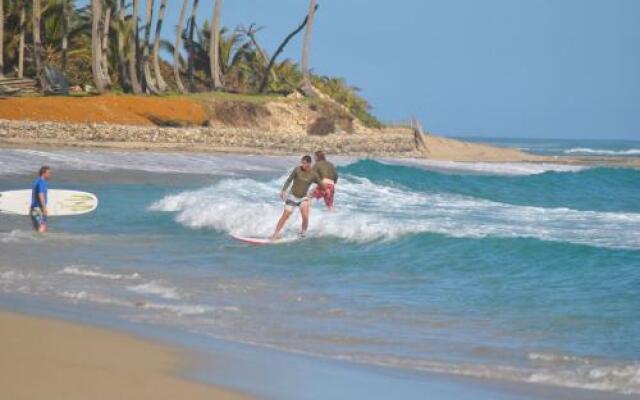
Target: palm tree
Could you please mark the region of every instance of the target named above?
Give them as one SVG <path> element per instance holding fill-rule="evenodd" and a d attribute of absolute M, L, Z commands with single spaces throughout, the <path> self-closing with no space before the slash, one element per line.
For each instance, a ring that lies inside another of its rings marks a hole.
<path fill-rule="evenodd" d="M 151 27 L 153 16 L 154 0 L 145 0 L 146 6 L 143 49 L 143 70 L 144 82 L 148 92 L 157 93 L 151 73 L 150 68 L 150 50 L 149 45 L 150 41 Z"/>
<path fill-rule="evenodd" d="M 154 72 L 157 85 L 157 89 L 162 92 L 167 90 L 167 85 L 162 76 L 160 69 L 159 58 L 159 54 L 161 35 L 161 31 L 165 12 L 168 0 L 161 0 L 159 12 L 157 20 L 155 36 L 154 44 L 153 48 L 152 57 Z"/>
<path fill-rule="evenodd" d="M 61 69 L 65 72 L 68 60 L 68 45 L 69 25 L 69 21 L 70 15 L 73 10 L 69 10 L 70 5 L 68 0 L 62 0 L 61 6 L 62 18 L 62 22 L 63 34 L 61 48 L 62 55 L 61 56 Z"/>
<path fill-rule="evenodd" d="M 96 89 L 99 93 L 103 93 L 105 88 L 104 85 L 104 78 L 101 66 L 102 57 L 101 54 L 102 45 L 100 39 L 99 26 L 100 28 L 100 20 L 102 16 L 102 0 L 92 0 L 92 26 L 91 35 L 92 51 L 91 64 L 94 82 Z"/>
<path fill-rule="evenodd" d="M 101 69 L 103 78 L 106 85 L 111 86 L 111 79 L 109 73 L 109 63 L 108 59 L 109 41 L 109 33 L 111 25 L 111 20 L 112 8 L 109 6 L 106 8 L 103 23 L 103 29 L 100 42 L 101 48 L 101 53 L 100 51 L 101 59 Z"/>
<path fill-rule="evenodd" d="M 19 0 L 20 2 L 19 36 L 18 62 L 18 78 L 23 78 L 24 74 L 24 59 L 25 37 L 26 15 L 26 0 Z"/>
<path fill-rule="evenodd" d="M 193 4 L 191 14 L 189 26 L 188 41 L 188 51 L 189 55 L 188 62 L 188 76 L 190 88 L 191 92 L 195 90 L 194 74 L 194 42 L 193 38 L 196 25 L 196 18 L 199 0 L 193 0 Z"/>
<path fill-rule="evenodd" d="M 130 35 L 129 25 L 125 21 L 125 0 L 120 0 L 116 2 L 117 6 L 117 14 L 118 18 L 117 27 L 117 46 L 118 70 L 120 77 L 120 83 L 123 88 L 127 89 L 131 89 L 131 86 L 127 72 L 125 49 L 127 35 Z"/>
<path fill-rule="evenodd" d="M 302 22 L 295 30 L 288 34 L 276 50 L 271 58 L 269 63 L 263 75 L 258 91 L 260 93 L 264 93 L 267 88 L 269 81 L 269 77 L 273 68 L 276 66 L 276 60 L 290 41 L 303 30 L 308 23 L 311 17 L 318 10 L 318 5 L 314 3 L 314 6 L 311 13 L 307 14 Z"/>
<path fill-rule="evenodd" d="M 41 7 L 40 0 L 33 0 L 32 11 L 32 23 L 33 51 L 33 57 L 35 62 L 36 72 L 36 77 L 40 82 L 42 88 L 44 91 L 46 84 L 42 78 L 42 50 L 40 32 L 41 11 Z"/>
<path fill-rule="evenodd" d="M 219 45 L 220 47 L 220 27 L 221 11 L 223 4 L 223 0 L 215 0 L 214 8 L 211 27 L 209 52 L 210 62 L 210 71 L 214 89 L 218 90 L 222 88 L 222 82 L 220 76 Z"/>
<path fill-rule="evenodd" d="M 307 96 L 316 96 L 312 86 L 310 77 L 309 58 L 309 51 L 310 49 L 314 23 L 317 6 L 317 0 L 310 0 L 309 7 L 308 20 L 304 36 L 303 43 L 301 66 L 303 74 L 302 92 Z"/>
<path fill-rule="evenodd" d="M 0 78 L 4 77 L 4 36 L 4 7 L 3 0 L 0 0 Z"/>
<path fill-rule="evenodd" d="M 133 0 L 132 3 L 131 28 L 131 32 L 129 36 L 129 52 L 128 61 L 129 77 L 132 90 L 135 94 L 141 94 L 142 90 L 138 79 L 137 68 L 138 42 L 137 38 L 138 34 L 138 18 L 139 0 Z"/>
<path fill-rule="evenodd" d="M 183 93 L 188 93 L 184 86 L 181 80 L 180 73 L 180 51 L 181 41 L 183 33 L 183 29 L 184 21 L 189 1 L 190 0 L 183 0 L 183 2 L 179 16 L 177 28 L 176 37 L 173 53 L 174 57 L 174 78 L 179 91 Z"/>

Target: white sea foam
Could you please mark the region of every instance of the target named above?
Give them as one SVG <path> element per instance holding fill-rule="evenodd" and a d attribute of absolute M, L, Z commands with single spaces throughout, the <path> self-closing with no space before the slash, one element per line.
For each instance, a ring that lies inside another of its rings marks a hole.
<path fill-rule="evenodd" d="M 62 297 L 74 302 L 81 302 L 83 301 L 100 304 L 131 308 L 139 308 L 149 310 L 153 310 L 161 312 L 168 312 L 180 316 L 189 316 L 205 314 L 216 311 L 237 312 L 238 308 L 232 307 L 218 308 L 206 305 L 182 303 L 183 304 L 172 304 L 151 302 L 139 301 L 133 301 L 105 296 L 98 294 L 89 292 L 85 290 L 79 291 L 64 291 L 57 293 Z"/>
<path fill-rule="evenodd" d="M 587 358 L 583 358 L 564 354 L 552 353 L 547 353 L 533 352 L 528 354 L 529 360 L 541 362 L 552 363 L 552 364 L 557 363 L 576 363 L 580 364 L 589 365 L 593 363 L 592 359 Z"/>
<path fill-rule="evenodd" d="M 179 316 L 184 316 L 199 315 L 217 311 L 238 312 L 240 309 L 233 307 L 229 307 L 219 308 L 205 305 L 193 304 L 171 304 L 149 303 L 140 303 L 138 306 L 145 309 L 164 311 L 168 311 L 176 314 Z"/>
<path fill-rule="evenodd" d="M 63 268 L 63 269 L 57 272 L 60 274 L 73 275 L 93 278 L 97 278 L 113 280 L 134 279 L 139 279 L 140 277 L 139 273 L 125 274 L 117 274 L 101 272 L 98 268 L 91 268 L 84 266 L 80 266 L 72 265 Z"/>
<path fill-rule="evenodd" d="M 483 174 L 513 176 L 521 176 L 542 174 L 548 172 L 578 172 L 586 169 L 586 166 L 550 163 L 512 162 L 462 162 L 438 160 L 418 159 L 386 159 L 382 162 L 389 164 L 406 165 L 428 169 L 455 172 Z"/>
<path fill-rule="evenodd" d="M 153 295 L 166 299 L 176 300 L 181 298 L 178 289 L 161 283 L 157 281 L 150 281 L 152 282 L 143 283 L 138 285 L 130 286 L 127 289 L 135 293 Z"/>
<path fill-rule="evenodd" d="M 36 235 L 34 235 L 32 231 L 15 229 L 8 232 L 0 232 L 0 243 L 18 243 L 31 241 L 35 241 L 39 239 Z"/>
<path fill-rule="evenodd" d="M 635 149 L 615 150 L 603 149 L 581 148 L 573 148 L 564 151 L 565 154 L 581 154 L 600 155 L 621 156 L 619 155 L 625 156 L 640 155 L 640 149 Z"/>
<path fill-rule="evenodd" d="M 114 305 L 122 307 L 131 307 L 133 303 L 122 299 L 114 298 L 97 294 L 92 293 L 85 290 L 75 291 L 70 290 L 66 290 L 58 293 L 61 297 L 65 298 L 74 302 L 87 301 L 94 303 L 102 304 L 107 305 Z"/>
<path fill-rule="evenodd" d="M 297 161 L 298 157 L 271 156 L 228 155 L 196 153 L 103 151 L 89 150 L 54 150 L 50 151 L 17 149 L 2 149 L 0 153 L 0 174 L 8 174 L 31 173 L 45 163 L 57 169 L 69 170 L 94 171 L 132 170 L 156 173 L 176 173 L 235 176 L 240 173 L 254 171 L 272 172 L 284 170 Z M 568 165 L 547 163 L 467 162 L 415 159 L 384 159 L 386 163 L 411 165 L 430 169 L 466 173 L 475 173 L 505 175 L 528 175 L 539 174 L 550 171 L 565 172 L 581 171 L 585 166 Z M 335 157 L 336 165 L 346 165 L 357 160 L 350 157 Z"/>
<path fill-rule="evenodd" d="M 17 281 L 23 280 L 27 278 L 27 277 L 28 276 L 21 272 L 11 270 L 7 271 L 0 272 L 0 283 L 13 283 Z"/>
<path fill-rule="evenodd" d="M 456 237 L 519 237 L 614 248 L 640 249 L 640 213 L 581 211 L 565 208 L 549 208 L 520 206 L 453 194 L 416 192 L 397 187 L 376 184 L 364 178 L 346 177 L 341 181 L 337 191 L 337 212 L 328 213 L 318 204 L 313 211 L 310 229 L 310 236 L 335 237 L 352 241 L 367 241 L 393 239 L 403 235 L 421 233 L 433 233 Z M 280 181 L 261 182 L 250 179 L 225 179 L 211 187 L 166 197 L 154 203 L 150 210 L 176 213 L 176 221 L 190 228 L 209 228 L 239 235 L 267 236 L 272 233 L 274 225 L 282 210 L 277 194 Z M 299 222 L 294 219 L 289 225 L 289 234 L 295 231 Z"/>
<path fill-rule="evenodd" d="M 34 173 L 43 163 L 62 170 L 96 171 L 132 170 L 156 173 L 176 173 L 232 176 L 242 172 L 259 171 L 273 171 L 280 170 L 295 161 L 293 157 L 274 157 L 264 156 L 256 157 L 245 155 L 221 155 L 198 153 L 171 153 L 77 150 L 55 150 L 49 151 L 18 149 L 2 149 L 0 153 L 0 174 Z"/>
<path fill-rule="evenodd" d="M 430 372 L 447 373 L 485 379 L 505 380 L 518 382 L 541 383 L 546 385 L 621 393 L 626 394 L 640 394 L 640 364 L 632 363 L 569 366 L 562 368 L 532 368 L 495 365 L 461 364 L 418 359 L 407 359 L 360 354 L 356 355 L 345 355 L 334 357 L 342 360 L 370 364 L 387 367 L 421 370 Z"/>

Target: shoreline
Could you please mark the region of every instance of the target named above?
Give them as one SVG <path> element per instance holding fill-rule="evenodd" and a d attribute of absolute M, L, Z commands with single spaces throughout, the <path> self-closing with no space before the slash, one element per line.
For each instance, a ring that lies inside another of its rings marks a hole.
<path fill-rule="evenodd" d="M 295 133 L 265 132 L 253 129 L 192 127 L 188 128 L 178 128 L 100 124 L 77 124 L 50 122 L 0 120 L 0 148 L 26 148 L 106 150 L 143 152 L 149 151 L 162 152 L 206 153 L 284 156 L 305 154 L 322 148 L 326 153 L 338 156 L 399 158 L 470 163 L 476 162 L 491 163 L 548 163 L 570 165 L 605 166 L 640 168 L 640 157 L 564 156 L 546 156 L 527 153 L 513 149 L 431 135 L 424 135 L 425 149 L 417 148 L 413 133 L 406 129 L 368 133 L 336 134 L 325 136 L 312 136 L 303 132 Z"/>
<path fill-rule="evenodd" d="M 196 400 L 200 399 L 241 400 L 256 398 L 271 398 L 298 400 L 366 398 L 376 400 L 391 398 L 422 399 L 427 392 L 436 398 L 456 398 L 462 400 L 542 400 L 576 398 L 587 400 L 625 400 L 633 396 L 612 392 L 503 380 L 487 379 L 441 372 L 414 371 L 326 358 L 184 333 L 177 333 L 171 328 L 101 318 L 99 310 L 96 315 L 87 315 L 85 311 L 50 305 L 40 306 L 38 300 L 19 300 L 15 298 L 0 309 L 0 338 L 5 346 L 12 341 L 6 339 L 7 331 L 21 330 L 18 340 L 22 345 L 14 346 L 0 362 L 0 384 L 12 398 L 29 399 L 47 398 L 53 394 L 69 400 L 128 398 L 183 399 Z M 145 352 L 155 361 L 160 360 L 160 366 L 154 364 L 145 371 L 139 368 L 141 358 L 128 362 L 127 358 Z M 74 361 L 70 368 L 65 365 L 57 366 L 55 374 L 37 375 L 54 364 L 45 358 L 52 354 L 55 362 L 65 361 L 65 356 Z M 115 359 L 117 365 L 112 369 L 103 365 L 105 359 L 99 354 L 106 354 L 107 359 Z M 25 350 L 30 354 L 22 360 L 12 356 Z M 77 344 L 90 345 L 88 352 L 82 353 Z M 24 346 L 25 342 L 37 337 L 36 346 Z M 55 346 L 42 351 L 43 343 L 51 345 L 55 340 Z M 24 329 L 34 326 L 44 328 L 33 332 Z M 23 387 L 29 392 L 10 392 Z M 33 380 L 38 380 L 39 386 L 29 385 Z M 99 377 L 95 387 L 91 387 L 95 377 Z M 105 351 L 105 337 L 110 347 Z M 65 382 L 71 385 L 63 392 Z M 60 328 L 67 334 L 62 338 Z M 73 344 L 69 353 L 69 341 Z M 135 391 L 123 393 L 130 388 Z"/>
<path fill-rule="evenodd" d="M 0 346 L 3 356 L 0 360 L 0 385 L 5 396 L 16 399 L 58 398 L 79 399 L 150 398 L 168 400 L 177 398 L 200 399 L 244 400 L 250 397 L 219 387 L 190 381 L 180 377 L 180 372 L 191 364 L 189 356 L 179 349 L 135 337 L 126 333 L 53 319 L 0 310 Z"/>

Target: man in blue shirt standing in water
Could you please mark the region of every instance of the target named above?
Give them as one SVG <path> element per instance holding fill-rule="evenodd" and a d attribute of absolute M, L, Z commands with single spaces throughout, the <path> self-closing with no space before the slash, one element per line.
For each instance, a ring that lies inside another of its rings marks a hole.
<path fill-rule="evenodd" d="M 40 167 L 38 178 L 33 183 L 30 211 L 30 215 L 33 223 L 34 230 L 40 233 L 44 233 L 47 232 L 47 219 L 48 211 L 47 207 L 48 193 L 48 182 L 52 176 L 51 168 L 47 166 Z"/>

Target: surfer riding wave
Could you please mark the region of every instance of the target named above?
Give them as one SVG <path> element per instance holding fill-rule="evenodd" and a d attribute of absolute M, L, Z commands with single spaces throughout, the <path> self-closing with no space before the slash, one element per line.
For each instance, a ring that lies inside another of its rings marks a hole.
<path fill-rule="evenodd" d="M 323 191 L 324 189 L 321 179 L 312 167 L 312 160 L 310 156 L 306 155 L 301 160 L 300 165 L 293 170 L 284 184 L 281 191 L 280 196 L 285 204 L 284 210 L 277 224 L 274 232 L 270 239 L 274 240 L 280 238 L 281 232 L 293 212 L 295 208 L 299 208 L 301 213 L 302 221 L 300 236 L 304 236 L 308 230 L 310 211 L 310 195 L 309 188 L 314 184 Z"/>

